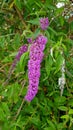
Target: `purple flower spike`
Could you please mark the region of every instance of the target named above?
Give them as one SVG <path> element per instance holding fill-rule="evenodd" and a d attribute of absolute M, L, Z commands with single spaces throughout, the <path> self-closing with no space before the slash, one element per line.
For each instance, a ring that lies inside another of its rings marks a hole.
<path fill-rule="evenodd" d="M 24 45 L 19 48 L 19 52 L 23 53 L 22 54 L 28 50 L 26 49 L 28 49 L 26 45 Z"/>
<path fill-rule="evenodd" d="M 42 60 L 44 55 L 43 51 L 45 48 L 45 46 L 47 42 L 47 38 L 45 36 L 41 35 L 40 35 L 35 39 L 37 40 L 34 40 L 30 48 L 30 55 L 29 53 L 30 60 L 28 62 L 28 75 L 29 83 L 27 93 L 25 97 L 25 100 L 29 102 L 35 97 L 38 91 L 39 80 L 40 76 L 40 69 Z"/>
<path fill-rule="evenodd" d="M 48 17 L 46 18 L 41 18 L 40 21 L 40 26 L 42 30 L 46 30 L 48 28 L 49 24 L 49 22 Z"/>
<path fill-rule="evenodd" d="M 16 61 L 16 64 L 20 59 L 21 55 L 26 52 L 28 48 L 27 45 L 24 45 L 20 47 L 17 55 L 16 56 L 14 61 Z"/>
<path fill-rule="evenodd" d="M 24 45 L 20 47 L 17 55 L 16 56 L 17 61 L 19 61 L 22 54 L 26 52 L 28 48 L 26 45 Z"/>
<path fill-rule="evenodd" d="M 21 55 L 27 51 L 28 47 L 25 45 L 24 45 L 20 47 L 18 53 L 15 58 L 10 68 L 8 76 L 8 79 L 10 79 L 10 77 L 17 63 L 20 59 Z"/>

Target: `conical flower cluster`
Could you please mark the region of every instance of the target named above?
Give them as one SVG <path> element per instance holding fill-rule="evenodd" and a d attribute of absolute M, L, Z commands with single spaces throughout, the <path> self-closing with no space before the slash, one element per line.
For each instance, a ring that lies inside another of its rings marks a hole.
<path fill-rule="evenodd" d="M 47 42 L 47 38 L 45 36 L 41 35 L 40 35 L 35 39 L 37 40 L 34 40 L 30 48 L 30 53 L 29 57 L 30 55 L 30 60 L 28 62 L 28 74 L 29 82 L 27 94 L 26 93 L 25 100 L 26 100 L 30 102 L 36 95 L 38 91 L 39 80 L 40 76 L 40 70 L 41 64 L 44 54 L 43 52 L 45 48 L 45 46 Z"/>

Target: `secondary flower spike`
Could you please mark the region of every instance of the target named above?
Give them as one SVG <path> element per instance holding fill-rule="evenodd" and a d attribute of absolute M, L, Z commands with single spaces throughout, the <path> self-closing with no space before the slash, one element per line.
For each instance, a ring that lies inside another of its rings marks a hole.
<path fill-rule="evenodd" d="M 46 30 L 48 28 L 49 24 L 49 22 L 48 17 L 44 18 L 41 18 L 40 21 L 40 26 L 42 30 Z"/>
<path fill-rule="evenodd" d="M 18 62 L 19 61 L 22 54 L 26 52 L 28 48 L 27 49 L 27 45 L 24 45 L 20 47 L 18 53 L 15 58 Z"/>
<path fill-rule="evenodd" d="M 29 102 L 35 97 L 38 91 L 39 80 L 40 76 L 40 70 L 41 64 L 44 54 L 43 52 L 45 48 L 45 46 L 47 42 L 47 38 L 45 36 L 41 35 L 40 35 L 35 39 L 37 40 L 34 40 L 30 48 L 30 52 L 29 57 L 30 55 L 30 60 L 28 62 L 28 75 L 29 83 L 27 93 L 25 97 L 25 101 L 26 100 Z"/>
<path fill-rule="evenodd" d="M 18 52 L 13 62 L 9 71 L 8 78 L 9 80 L 10 78 L 10 77 L 17 63 L 20 59 L 21 55 L 26 52 L 28 48 L 27 45 L 24 45 L 20 47 Z"/>

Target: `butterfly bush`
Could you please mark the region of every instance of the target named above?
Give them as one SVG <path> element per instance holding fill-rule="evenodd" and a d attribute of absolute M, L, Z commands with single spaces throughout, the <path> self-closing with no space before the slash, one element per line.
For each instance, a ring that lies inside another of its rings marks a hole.
<path fill-rule="evenodd" d="M 44 18 L 41 18 L 40 21 L 40 26 L 42 30 L 46 30 L 48 28 L 49 24 L 49 22 L 48 17 Z"/>
<path fill-rule="evenodd" d="M 39 80 L 40 76 L 40 70 L 41 64 L 44 54 L 43 52 L 45 48 L 45 46 L 47 42 L 47 37 L 43 36 L 44 35 L 40 35 L 35 39 L 37 40 L 34 40 L 30 48 L 30 52 L 29 56 L 30 58 L 28 62 L 28 75 L 29 83 L 27 93 L 25 97 L 25 101 L 26 100 L 30 102 L 36 95 L 38 91 Z"/>

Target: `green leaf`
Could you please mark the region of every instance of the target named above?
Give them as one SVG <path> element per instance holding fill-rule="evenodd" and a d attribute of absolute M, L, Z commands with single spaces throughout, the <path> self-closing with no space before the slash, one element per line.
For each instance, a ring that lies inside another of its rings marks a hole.
<path fill-rule="evenodd" d="M 45 60 L 45 67 L 47 75 L 49 76 L 52 69 L 53 60 L 50 54 Z"/>
<path fill-rule="evenodd" d="M 46 130 L 55 130 L 51 128 L 53 127 L 47 127 L 43 129 Z"/>
<path fill-rule="evenodd" d="M 17 52 L 14 52 L 10 54 L 9 57 L 15 57 L 17 54 Z"/>
<path fill-rule="evenodd" d="M 21 57 L 19 62 L 18 67 L 20 71 L 24 71 L 25 66 L 27 62 L 28 56 L 28 52 L 25 52 Z"/>
<path fill-rule="evenodd" d="M 45 30 L 46 36 L 47 34 L 48 39 L 50 39 L 50 34 L 48 30 Z"/>
<path fill-rule="evenodd" d="M 59 118 L 65 119 L 69 119 L 69 115 L 64 115 Z"/>
<path fill-rule="evenodd" d="M 1 121 L 5 120 L 6 115 L 5 114 L 2 108 L 0 106 L 0 120 L 3 120 Z"/>
<path fill-rule="evenodd" d="M 19 95 L 19 92 L 20 88 L 19 90 L 20 85 L 16 82 L 14 83 L 13 84 L 9 86 L 8 95 L 8 100 L 11 104 L 11 102 L 17 103 L 17 102 L 19 98 L 18 93 Z"/>
<path fill-rule="evenodd" d="M 70 24 L 70 28 L 73 34 L 73 19 L 72 22 Z"/>
<path fill-rule="evenodd" d="M 73 107 L 73 99 L 70 99 L 68 105 L 71 105 L 69 106 Z"/>
<path fill-rule="evenodd" d="M 51 121 L 47 119 L 47 123 L 48 123 L 52 130 L 56 130 L 56 128 L 52 121 Z"/>
<path fill-rule="evenodd" d="M 47 127 L 45 128 L 44 129 L 44 130 L 48 130 L 48 127 Z M 50 128 L 50 130 L 51 130 L 51 129 Z"/>
<path fill-rule="evenodd" d="M 66 97 L 62 96 L 63 97 L 58 96 L 54 99 L 55 101 L 55 105 L 59 107 L 60 106 L 65 104 L 66 102 Z"/>
<path fill-rule="evenodd" d="M 10 111 L 8 107 L 7 103 L 2 103 L 2 108 L 5 113 L 7 116 L 10 115 Z"/>
<path fill-rule="evenodd" d="M 40 33 L 40 29 L 38 27 L 33 34 L 32 37 L 35 39 Z"/>
<path fill-rule="evenodd" d="M 5 37 L 1 37 L 0 40 L 0 47 L 2 47 L 3 49 L 5 42 Z"/>
<path fill-rule="evenodd" d="M 56 71 L 54 72 L 55 74 L 61 69 L 61 65 L 62 65 L 64 59 L 62 55 L 60 54 L 59 54 L 56 60 Z"/>
<path fill-rule="evenodd" d="M 40 121 L 39 117 L 33 117 L 31 120 L 32 123 L 38 127 L 40 126 Z"/>
<path fill-rule="evenodd" d="M 63 16 L 61 16 L 59 17 L 61 26 L 65 25 L 64 24 L 64 20 Z"/>
<path fill-rule="evenodd" d="M 20 34 L 18 33 L 17 32 L 14 38 L 14 42 L 15 46 L 18 46 L 20 43 Z"/>
<path fill-rule="evenodd" d="M 53 34 L 57 36 L 57 33 L 53 28 L 49 27 L 49 29 Z"/>
<path fill-rule="evenodd" d="M 22 6 L 21 5 L 21 0 L 14 0 L 15 5 L 17 6 L 20 11 Z"/>
<path fill-rule="evenodd" d="M 70 115 L 73 115 L 73 109 L 70 109 L 69 112 Z"/>
<path fill-rule="evenodd" d="M 67 107 L 63 106 L 58 107 L 58 109 L 62 111 L 67 111 Z"/>
<path fill-rule="evenodd" d="M 39 25 L 39 18 L 35 18 L 35 19 L 27 21 L 27 22 L 32 24 L 35 25 Z"/>

